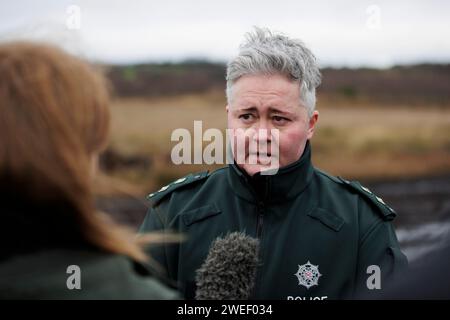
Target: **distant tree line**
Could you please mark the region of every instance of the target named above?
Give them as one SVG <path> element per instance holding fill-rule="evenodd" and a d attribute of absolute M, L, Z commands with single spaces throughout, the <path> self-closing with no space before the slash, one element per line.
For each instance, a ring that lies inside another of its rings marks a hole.
<path fill-rule="evenodd" d="M 446 106 L 450 105 L 450 64 L 420 64 L 405 66 L 397 66 L 387 69 L 361 68 L 357 69 L 343 68 L 328 68 L 322 69 L 323 79 L 318 91 L 319 95 L 349 99 L 362 99 L 380 103 L 392 103 L 417 104 L 431 103 Z M 121 97 L 139 96 L 144 97 L 153 97 L 206 92 L 212 90 L 224 90 L 225 84 L 225 65 L 203 61 L 188 61 L 180 63 L 143 64 L 120 66 L 107 66 L 107 75 L 111 82 L 114 95 Z"/>

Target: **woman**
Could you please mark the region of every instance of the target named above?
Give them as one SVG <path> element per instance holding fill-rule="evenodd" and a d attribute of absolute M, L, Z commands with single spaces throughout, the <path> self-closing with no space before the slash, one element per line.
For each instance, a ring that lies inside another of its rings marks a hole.
<path fill-rule="evenodd" d="M 156 279 L 138 274 L 132 261 L 145 262 L 147 258 L 143 251 L 134 241 L 134 235 L 113 223 L 105 216 L 95 210 L 92 183 L 98 155 L 106 145 L 109 126 L 108 94 L 102 77 L 86 64 L 56 48 L 47 45 L 19 42 L 0 45 L 0 234 L 1 239 L 0 262 L 0 298 L 15 299 L 155 299 L 176 298 L 178 294 L 159 283 Z"/>

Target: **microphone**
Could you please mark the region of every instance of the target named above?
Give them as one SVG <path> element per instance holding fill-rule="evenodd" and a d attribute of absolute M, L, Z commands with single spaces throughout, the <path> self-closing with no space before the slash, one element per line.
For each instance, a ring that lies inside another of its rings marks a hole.
<path fill-rule="evenodd" d="M 228 234 L 223 238 L 220 237 L 213 241 L 206 259 L 202 265 L 196 272 L 196 284 L 197 286 L 195 299 L 200 300 L 248 300 L 254 286 L 258 263 L 259 245 L 259 240 L 251 237 L 242 232 L 234 232 Z"/>

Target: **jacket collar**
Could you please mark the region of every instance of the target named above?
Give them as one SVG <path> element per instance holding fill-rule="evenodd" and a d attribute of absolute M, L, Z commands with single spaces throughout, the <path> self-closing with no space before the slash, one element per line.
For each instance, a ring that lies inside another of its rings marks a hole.
<path fill-rule="evenodd" d="M 276 174 L 272 175 L 262 175 L 258 173 L 253 176 L 249 176 L 246 172 L 238 167 L 236 163 L 229 165 L 228 176 L 228 180 L 234 192 L 239 196 L 251 202 L 262 203 L 268 204 L 282 202 L 293 198 L 305 190 L 312 179 L 314 169 L 311 162 L 311 149 L 310 142 L 308 141 L 302 156 L 295 162 L 287 166 L 280 168 Z"/>

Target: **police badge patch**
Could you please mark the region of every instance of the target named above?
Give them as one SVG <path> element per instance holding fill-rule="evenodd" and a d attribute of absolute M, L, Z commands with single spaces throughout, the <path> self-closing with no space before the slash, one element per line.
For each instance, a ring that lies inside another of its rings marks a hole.
<path fill-rule="evenodd" d="M 319 265 L 314 265 L 310 263 L 310 261 L 307 262 L 307 263 L 303 265 L 299 265 L 299 269 L 298 269 L 297 273 L 293 274 L 298 278 L 299 282 L 299 285 L 303 285 L 304 286 L 308 289 L 313 286 L 318 285 L 318 281 L 320 276 L 322 276 L 319 271 L 318 266 Z"/>

